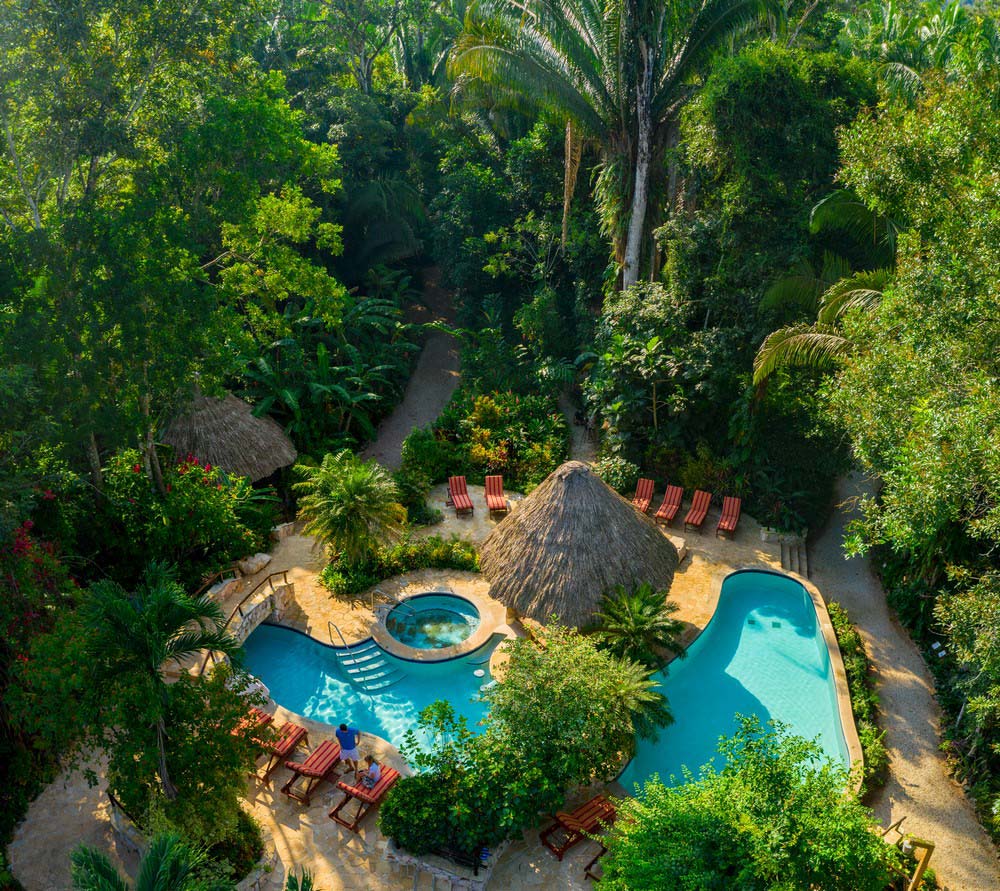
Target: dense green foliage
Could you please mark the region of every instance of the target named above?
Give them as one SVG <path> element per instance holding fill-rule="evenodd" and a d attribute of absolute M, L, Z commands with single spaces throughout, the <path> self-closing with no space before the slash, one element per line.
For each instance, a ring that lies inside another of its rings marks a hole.
<path fill-rule="evenodd" d="M 652 733 L 670 720 L 662 695 L 655 691 L 647 670 L 600 651 L 589 638 L 552 624 L 545 631 L 542 646 L 529 639 L 510 641 L 503 679 L 483 692 L 489 708 L 482 732 L 474 735 L 444 702 L 432 706 L 421 716 L 421 725 L 437 740 L 429 752 L 421 749 L 412 735 L 403 753 L 420 772 L 399 782 L 387 797 L 380 814 L 380 830 L 414 854 L 438 851 L 474 857 L 482 846 L 493 846 L 538 823 L 538 815 L 559 808 L 569 787 L 612 777 L 621 766 L 623 754 L 633 750 L 636 732 Z"/>
<path fill-rule="evenodd" d="M 879 700 L 871 665 L 861 636 L 843 607 L 835 602 L 829 602 L 828 607 L 829 615 L 836 634 L 846 673 L 854 718 L 864 758 L 864 787 L 867 793 L 883 786 L 888 774 L 888 753 L 884 742 L 885 732 L 879 725 Z"/>
<path fill-rule="evenodd" d="M 470 481 L 482 485 L 487 474 L 502 474 L 507 489 L 525 492 L 537 485 L 568 456 L 568 428 L 564 417 L 550 395 L 522 395 L 510 392 L 476 394 L 463 386 L 454 396 L 431 430 L 416 430 L 407 437 L 402 451 L 403 473 L 420 472 L 433 482 L 441 482 L 453 475 L 466 475 Z"/>
<path fill-rule="evenodd" d="M 351 596 L 360 593 L 384 580 L 404 573 L 427 568 L 478 571 L 478 552 L 472 543 L 456 537 L 445 539 L 435 536 L 418 538 L 409 538 L 391 547 L 378 549 L 361 562 L 352 563 L 340 558 L 333 559 L 320 574 L 321 583 L 334 594 Z"/>
<path fill-rule="evenodd" d="M 95 598 L 139 601 L 148 560 L 173 563 L 184 589 L 262 546 L 280 508 L 288 520 L 298 507 L 336 553 L 323 578 L 332 591 L 353 595 L 391 574 L 425 566 L 475 569 L 475 550 L 459 542 L 402 540 L 403 524 L 435 521 L 425 495 L 449 475 L 503 474 L 508 489 L 529 491 L 570 454 L 566 406 L 598 439 L 598 472 L 627 496 L 640 476 L 740 497 L 756 520 L 787 530 L 819 529 L 832 502 L 832 481 L 852 463 L 879 480 L 849 541 L 851 550 L 875 549 L 892 605 L 933 657 L 949 750 L 992 831 L 1000 833 L 1000 664 L 994 642 L 1000 525 L 996 387 L 1000 36 L 994 4 L 600 0 L 513 2 L 311 2 L 20 0 L 0 6 L 0 604 L 0 832 L 5 833 L 68 745 L 93 741 L 106 746 L 117 788 L 139 815 L 236 848 L 241 741 L 223 732 L 241 707 L 221 678 L 183 679 L 167 696 L 124 650 L 84 660 L 95 640 Z M 314 484 L 294 492 L 287 472 L 255 486 L 193 456 L 171 454 L 160 435 L 197 393 L 238 395 L 285 428 Z M 408 437 L 393 477 L 352 459 L 401 396 L 429 318 L 457 337 L 463 381 L 439 419 Z M 457 816 L 424 789 L 428 834 L 467 849 L 482 840 L 470 814 L 482 812 L 491 839 L 528 823 L 530 807 L 557 803 L 513 770 L 482 785 L 517 802 L 512 814 L 493 813 L 464 772 L 465 758 L 483 758 L 487 773 L 514 756 L 504 742 L 458 742 L 435 756 L 470 810 Z M 870 694 L 856 637 L 839 623 L 865 746 L 877 752 Z M 205 826 L 186 802 L 199 732 L 220 752 L 203 770 L 219 825 Z M 632 622 L 627 652 L 652 664 L 658 617 Z M 108 701 L 90 703 L 98 668 L 110 675 Z M 617 665 L 641 700 L 642 668 Z M 638 711 L 631 729 L 649 731 L 657 718 Z M 164 753 L 160 721 L 174 727 Z"/>
<path fill-rule="evenodd" d="M 228 840 L 238 833 L 245 774 L 254 764 L 258 746 L 244 734 L 231 732 L 245 716 L 250 700 L 238 695 L 244 684 L 223 665 L 203 677 L 182 672 L 179 679 L 170 683 L 164 672 L 207 649 L 234 653 L 239 646 L 222 629 L 220 608 L 207 598 L 186 595 L 163 567 L 152 565 L 133 593 L 107 581 L 80 592 L 78 609 L 65 615 L 51 632 L 35 638 L 8 694 L 15 725 L 55 751 L 63 751 L 72 741 L 76 760 L 93 744 L 106 750 L 108 785 L 127 811 L 145 828 L 174 828 L 186 838 L 210 845 Z M 213 807 L 204 807 L 206 795 Z"/>
<path fill-rule="evenodd" d="M 843 791 L 849 780 L 844 769 L 820 761 L 819 746 L 772 728 L 764 729 L 755 719 L 745 718 L 737 733 L 719 744 L 725 764 L 719 771 L 709 766 L 684 785 L 666 786 L 657 779 L 648 781 L 635 799 L 622 800 L 617 821 L 605 841 L 609 851 L 602 860 L 604 874 L 599 887 L 613 889 L 733 889 L 789 891 L 813 887 L 840 891 L 884 891 L 900 855 L 876 834 L 871 813 Z"/>

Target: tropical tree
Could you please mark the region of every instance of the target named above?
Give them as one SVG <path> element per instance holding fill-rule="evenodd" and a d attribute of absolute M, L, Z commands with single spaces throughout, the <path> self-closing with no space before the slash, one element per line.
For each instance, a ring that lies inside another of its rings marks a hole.
<path fill-rule="evenodd" d="M 142 859 L 134 884 L 125 880 L 108 857 L 97 849 L 81 846 L 75 849 L 71 855 L 72 865 L 71 871 L 74 891 L 229 891 L 233 886 L 231 882 L 204 877 L 200 869 L 208 863 L 205 853 L 186 844 L 178 834 L 168 833 L 154 837 Z"/>
<path fill-rule="evenodd" d="M 631 590 L 619 584 L 604 599 L 601 610 L 596 617 L 596 635 L 602 646 L 621 659 L 633 661 L 649 668 L 660 668 L 667 652 L 683 657 L 687 653 L 679 640 L 685 624 L 673 617 L 678 609 L 677 604 L 666 599 L 666 593 L 658 590 L 648 583 L 643 583 Z"/>
<path fill-rule="evenodd" d="M 659 729 L 669 726 L 674 720 L 667 698 L 659 689 L 660 685 L 649 666 L 629 659 L 615 659 L 610 685 L 617 700 L 629 715 L 634 733 L 634 738 L 626 743 L 627 753 L 634 753 L 636 739 L 642 739 L 656 741 Z"/>
<path fill-rule="evenodd" d="M 761 387 L 778 368 L 795 366 L 808 367 L 820 370 L 833 370 L 839 360 L 854 351 L 855 343 L 841 331 L 840 323 L 850 311 L 869 311 L 879 302 L 892 274 L 892 269 L 882 269 L 854 272 L 834 281 L 817 299 L 816 322 L 793 324 L 774 331 L 765 338 L 754 360 L 754 384 Z M 807 274 L 801 274 L 781 282 L 781 287 L 788 288 L 806 284 Z"/>
<path fill-rule="evenodd" d="M 326 454 L 319 465 L 297 464 L 295 470 L 303 478 L 292 487 L 300 495 L 298 515 L 306 520 L 305 532 L 315 537 L 320 545 L 334 549 L 349 563 L 359 563 L 379 546 L 393 543 L 401 537 L 406 521 L 406 510 L 400 503 L 398 490 L 389 472 L 373 460 L 364 462 L 346 449 L 333 454 Z"/>
<path fill-rule="evenodd" d="M 650 227 L 647 211 L 652 196 L 659 197 L 665 182 L 665 154 L 676 143 L 678 112 L 695 90 L 696 77 L 711 55 L 758 22 L 771 7 L 771 0 L 671 0 L 665 4 L 647 0 L 535 0 L 526 4 L 508 0 L 485 0 L 471 11 L 465 31 L 452 54 L 451 71 L 485 83 L 504 101 L 522 105 L 528 102 L 548 109 L 567 120 L 566 195 L 571 195 L 580 159 L 579 140 L 593 140 L 603 160 L 595 188 L 605 231 L 612 240 L 615 258 L 622 268 L 622 287 L 636 283 Z"/>
<path fill-rule="evenodd" d="M 110 682 L 126 678 L 135 684 L 154 722 L 159 756 L 158 778 L 164 795 L 169 799 L 175 799 L 178 791 L 171 780 L 167 762 L 167 719 L 173 694 L 165 674 L 167 666 L 181 664 L 205 650 L 231 655 L 238 651 L 239 643 L 224 630 L 224 618 L 219 605 L 206 595 L 192 597 L 177 583 L 172 569 L 163 564 L 153 563 L 147 569 L 141 584 L 130 594 L 114 582 L 101 582 L 91 587 L 89 596 L 82 607 L 84 627 L 88 633 L 86 651 L 96 682 Z"/>

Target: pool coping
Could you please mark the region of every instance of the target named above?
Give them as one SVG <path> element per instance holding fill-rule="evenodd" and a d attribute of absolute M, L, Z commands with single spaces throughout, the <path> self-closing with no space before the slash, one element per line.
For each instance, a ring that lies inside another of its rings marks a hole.
<path fill-rule="evenodd" d="M 812 582 L 796 573 L 755 565 L 745 565 L 732 570 L 721 581 L 714 611 L 710 618 L 686 644 L 687 648 L 700 638 L 715 617 L 721 601 L 722 586 L 732 576 L 749 572 L 769 574 L 783 578 L 788 578 L 800 584 L 810 597 L 826 644 L 832 670 L 837 699 L 838 712 L 845 743 L 847 747 L 854 794 L 860 794 L 863 784 L 864 757 L 855 722 L 846 672 L 836 635 L 822 594 Z M 631 757 L 622 766 L 614 781 L 618 783 L 631 762 Z"/>
<path fill-rule="evenodd" d="M 445 595 L 462 599 L 469 603 L 478 611 L 480 620 L 478 627 L 463 641 L 452 646 L 433 649 L 423 649 L 410 646 L 399 641 L 388 632 L 383 619 L 373 617 L 369 636 L 384 650 L 394 657 L 411 662 L 425 663 L 442 662 L 462 657 L 480 648 L 507 623 L 507 608 L 496 601 L 471 592 L 459 593 L 453 590 L 441 589 L 422 591 L 400 598 L 399 602 L 404 604 L 410 600 L 429 595 Z"/>

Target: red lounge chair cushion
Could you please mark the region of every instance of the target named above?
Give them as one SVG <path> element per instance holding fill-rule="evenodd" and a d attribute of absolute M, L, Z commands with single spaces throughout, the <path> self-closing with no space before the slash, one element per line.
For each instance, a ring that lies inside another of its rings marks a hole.
<path fill-rule="evenodd" d="M 613 821 L 615 817 L 615 810 L 612 804 L 602 795 L 598 795 L 568 814 L 559 812 L 555 815 L 558 822 L 562 823 L 569 830 L 582 833 L 591 833 L 598 829 L 601 823 L 608 823 Z"/>
<path fill-rule="evenodd" d="M 668 486 L 666 490 L 663 502 L 657 511 L 655 515 L 657 519 L 662 519 L 673 520 L 681 505 L 683 497 L 683 489 L 678 486 Z"/>
<path fill-rule="evenodd" d="M 685 518 L 685 525 L 699 526 L 704 522 L 711 500 L 711 494 L 702 490 L 697 490 L 694 495 L 691 508 Z"/>
<path fill-rule="evenodd" d="M 240 735 L 249 731 L 252 732 L 271 723 L 274 717 L 258 707 L 251 707 L 247 715 L 236 724 L 231 731 L 233 735 Z"/>
<path fill-rule="evenodd" d="M 485 490 L 487 506 L 492 511 L 503 511 L 507 509 L 506 500 L 503 489 L 502 476 L 487 476 L 485 479 Z"/>
<path fill-rule="evenodd" d="M 280 728 L 278 739 L 268 745 L 268 750 L 273 754 L 280 757 L 288 756 L 297 746 L 307 734 L 307 729 L 291 722 L 287 722 Z"/>
<path fill-rule="evenodd" d="M 724 500 L 723 509 L 718 528 L 721 531 L 734 532 L 738 523 L 741 511 L 741 499 L 727 496 Z"/>
<path fill-rule="evenodd" d="M 340 760 L 341 748 L 339 743 L 331 740 L 324 740 L 307 758 L 303 764 L 291 761 L 286 762 L 286 767 L 295 772 L 307 777 L 320 778 L 325 777 Z"/>
<path fill-rule="evenodd" d="M 473 509 L 473 504 L 468 492 L 465 477 L 451 477 L 449 480 L 449 490 L 454 506 L 457 511 Z"/>
<path fill-rule="evenodd" d="M 354 785 L 341 781 L 337 783 L 338 788 L 351 796 L 372 804 L 377 803 L 398 779 L 400 775 L 394 768 L 383 765 L 379 781 L 370 789 L 360 784 Z"/>
<path fill-rule="evenodd" d="M 638 482 L 636 492 L 633 500 L 633 504 L 643 511 L 648 510 L 654 491 L 654 480 L 642 478 Z"/>

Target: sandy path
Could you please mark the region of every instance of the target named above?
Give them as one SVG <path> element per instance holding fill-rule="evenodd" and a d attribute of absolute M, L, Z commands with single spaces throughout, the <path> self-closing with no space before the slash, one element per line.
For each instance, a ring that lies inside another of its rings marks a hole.
<path fill-rule="evenodd" d="M 433 330 L 426 338 L 420 357 L 409 381 L 402 400 L 390 416 L 379 426 L 375 440 L 361 453 L 364 459 L 374 459 L 391 470 L 399 469 L 402 442 L 413 429 L 425 426 L 435 421 L 449 400 L 459 381 L 459 362 L 458 347 L 454 338 Z M 450 294 L 440 287 L 440 271 L 435 267 L 425 273 L 424 304 L 410 321 L 424 322 L 433 321 L 453 322 L 453 311 Z"/>
<path fill-rule="evenodd" d="M 871 490 L 865 479 L 856 474 L 838 481 L 838 509 L 811 547 L 810 560 L 814 580 L 826 599 L 843 603 L 859 628 L 878 674 L 883 720 L 891 762 L 891 778 L 872 804 L 877 817 L 886 825 L 905 816 L 904 830 L 934 842 L 936 846 L 931 862 L 942 885 L 951 891 L 996 891 L 1000 886 L 1000 872 L 996 851 L 977 819 L 973 808 L 960 786 L 949 777 L 946 761 L 938 748 L 940 711 L 933 695 L 933 684 L 919 651 L 887 607 L 883 590 L 867 558 L 844 559 L 842 549 L 845 527 L 855 514 L 852 499 Z"/>

